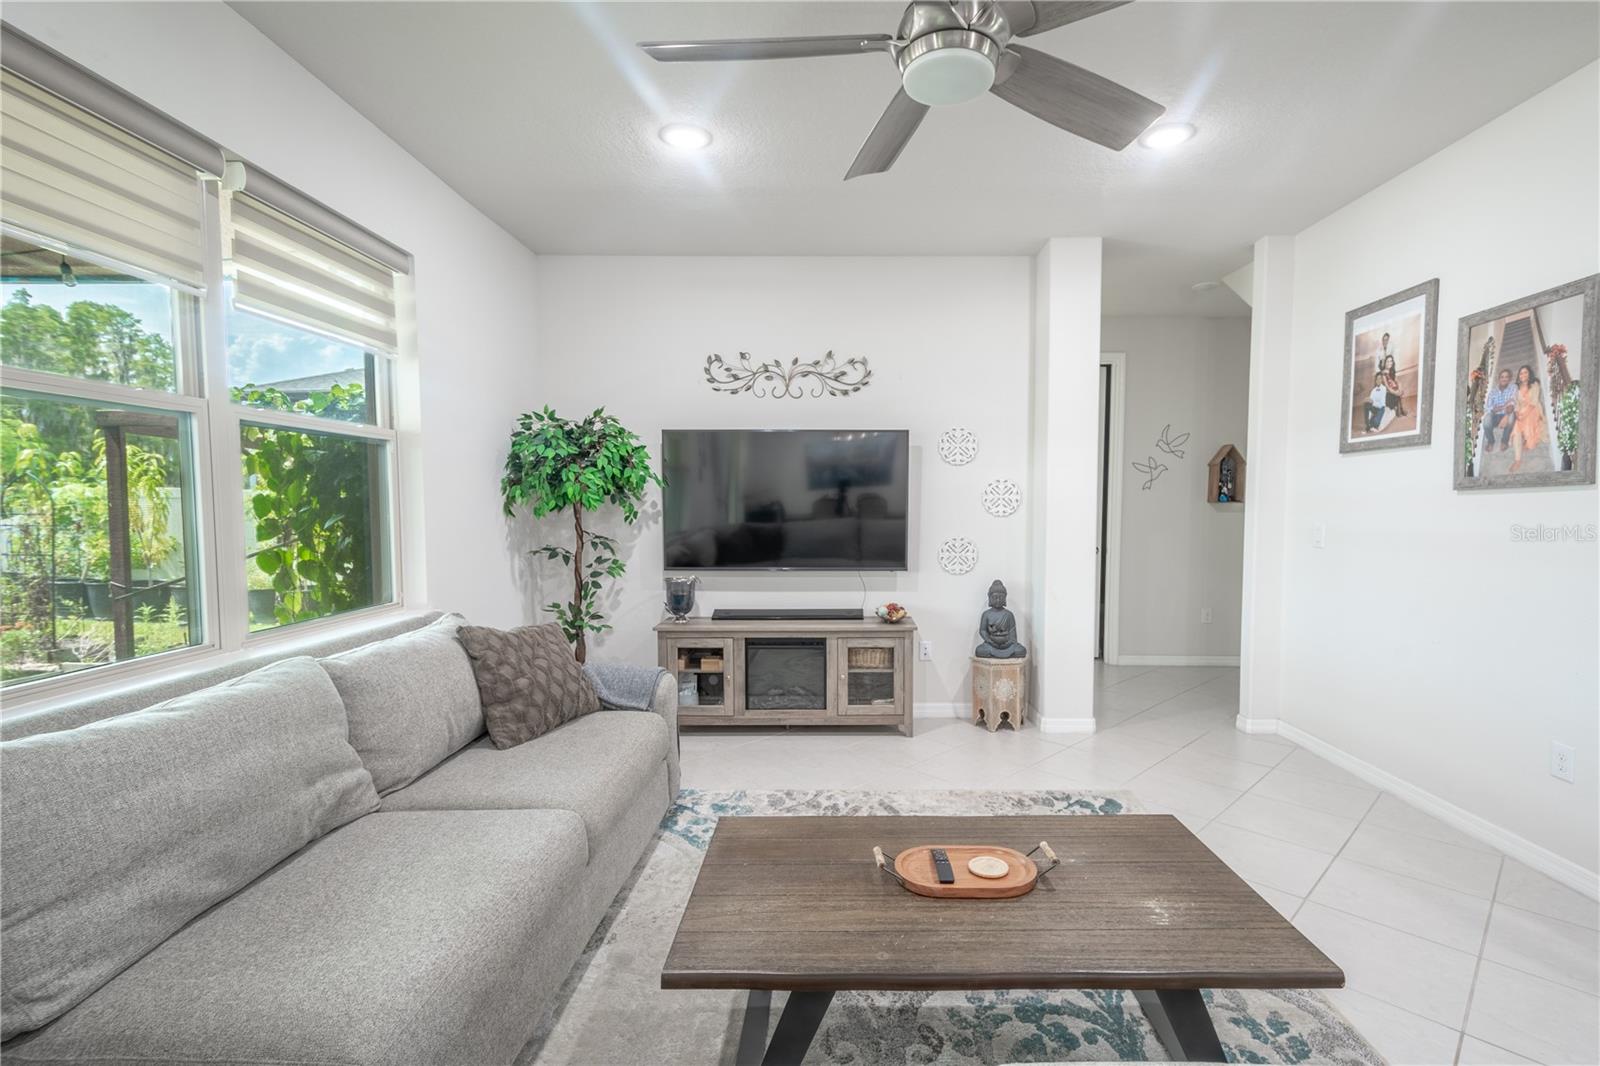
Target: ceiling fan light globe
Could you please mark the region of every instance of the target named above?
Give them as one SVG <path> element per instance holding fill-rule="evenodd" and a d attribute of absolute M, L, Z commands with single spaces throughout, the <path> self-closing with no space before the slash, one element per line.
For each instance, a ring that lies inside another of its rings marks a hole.
<path fill-rule="evenodd" d="M 993 86 L 996 70 L 993 61 L 980 52 L 964 48 L 942 48 L 927 52 L 910 60 L 902 72 L 904 90 L 913 100 L 931 107 L 965 102 L 983 95 Z"/>

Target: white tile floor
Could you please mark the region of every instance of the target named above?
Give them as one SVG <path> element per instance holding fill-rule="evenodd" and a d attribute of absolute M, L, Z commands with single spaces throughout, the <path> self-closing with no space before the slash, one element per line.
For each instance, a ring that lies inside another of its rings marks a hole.
<path fill-rule="evenodd" d="M 702 788 L 1024 789 L 1045 788 L 1129 790 L 1145 810 L 1174 814 L 1346 970 L 1348 987 L 1330 995 L 1365 1035 L 1395 1064 L 1600 1064 L 1600 906 L 1313 755 L 1279 739 L 1235 732 L 1238 672 L 1229 668 L 1101 667 L 1096 675 L 1098 732 L 1091 736 L 1042 736 L 1035 727 L 992 733 L 955 719 L 918 719 L 914 737 L 840 730 L 743 730 L 690 732 L 683 737 L 683 785 Z"/>

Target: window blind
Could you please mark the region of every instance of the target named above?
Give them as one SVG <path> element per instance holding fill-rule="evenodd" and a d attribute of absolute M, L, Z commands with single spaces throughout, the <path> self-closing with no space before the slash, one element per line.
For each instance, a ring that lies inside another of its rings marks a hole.
<path fill-rule="evenodd" d="M 229 270 L 234 280 L 234 300 L 236 307 L 292 322 L 387 354 L 397 352 L 395 271 L 247 195 L 238 193 L 227 196 L 226 229 L 229 242 Z"/>
<path fill-rule="evenodd" d="M 10 72 L 0 72 L 0 217 L 18 228 L 114 259 L 124 264 L 196 289 L 204 284 L 203 203 L 197 170 Z"/>

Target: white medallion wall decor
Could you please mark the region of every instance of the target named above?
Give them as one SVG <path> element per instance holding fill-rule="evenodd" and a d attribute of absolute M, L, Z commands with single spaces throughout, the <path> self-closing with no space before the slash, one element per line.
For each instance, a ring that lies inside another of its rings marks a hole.
<path fill-rule="evenodd" d="M 953 575 L 961 575 L 971 572 L 977 564 L 978 551 L 974 542 L 968 538 L 956 537 L 947 540 L 940 546 L 938 556 L 941 568 L 946 572 Z"/>
<path fill-rule="evenodd" d="M 982 503 L 985 510 L 989 515 L 997 517 L 1007 517 L 1016 513 L 1020 506 L 1021 498 L 1021 488 L 1014 480 L 1002 478 L 990 481 L 982 490 Z"/>
<path fill-rule="evenodd" d="M 971 430 L 957 426 L 940 433 L 937 443 L 938 452 L 942 460 L 949 465 L 962 466 L 971 463 L 976 457 L 978 450 L 978 438 Z"/>

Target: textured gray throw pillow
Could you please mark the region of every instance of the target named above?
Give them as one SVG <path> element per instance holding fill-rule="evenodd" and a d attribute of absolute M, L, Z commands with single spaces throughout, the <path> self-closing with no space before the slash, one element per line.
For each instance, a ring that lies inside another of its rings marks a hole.
<path fill-rule="evenodd" d="M 489 735 L 497 748 L 504 749 L 533 739 L 582 714 L 599 710 L 599 699 L 558 626 L 551 624 L 506 630 L 462 625 L 457 633 L 472 662 Z"/>

